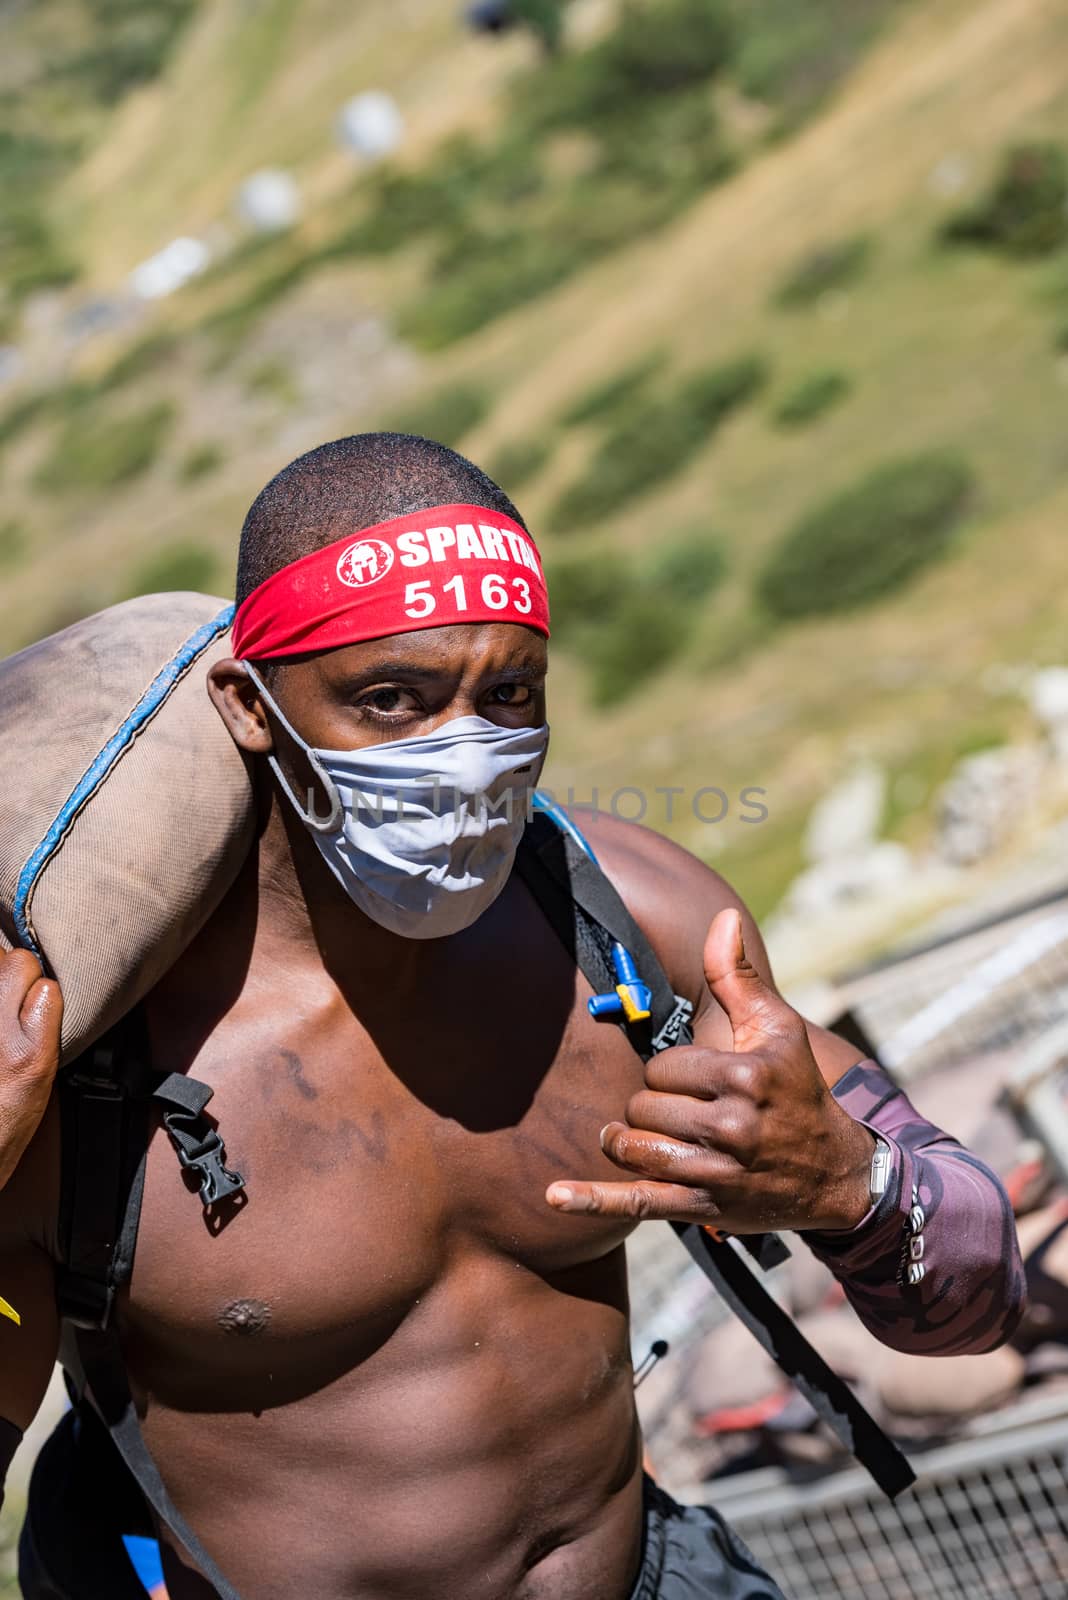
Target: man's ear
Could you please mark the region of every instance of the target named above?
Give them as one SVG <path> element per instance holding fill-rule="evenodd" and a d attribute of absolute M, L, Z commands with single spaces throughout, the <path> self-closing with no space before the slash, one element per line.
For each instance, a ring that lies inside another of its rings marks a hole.
<path fill-rule="evenodd" d="M 274 743 L 259 690 L 237 659 L 227 658 L 212 665 L 207 676 L 209 697 L 238 747 L 250 754 L 263 755 L 273 752 Z"/>

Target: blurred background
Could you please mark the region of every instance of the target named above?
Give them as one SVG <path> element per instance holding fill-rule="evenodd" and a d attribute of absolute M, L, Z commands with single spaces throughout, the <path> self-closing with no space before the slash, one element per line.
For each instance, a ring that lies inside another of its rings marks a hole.
<path fill-rule="evenodd" d="M 655 1465 L 679 1493 L 729 1468 L 743 1498 L 729 1507 L 777 1571 L 792 1561 L 793 1594 L 1068 1595 L 1068 1531 L 1049 1506 L 1065 1486 L 1068 1262 L 1057 1268 L 1068 1141 L 1062 1136 L 1061 1051 L 1068 1055 L 1068 10 L 1056 0 L 0 0 L 0 654 L 120 599 L 157 589 L 231 590 L 238 531 L 265 481 L 323 439 L 385 426 L 426 433 L 468 453 L 509 491 L 536 533 L 555 610 L 549 784 L 669 832 L 734 882 L 765 926 L 780 981 L 818 1019 L 871 1039 L 923 1108 L 988 1154 L 1011 1183 L 1032 1253 L 1038 1318 L 986 1383 L 895 1369 L 871 1400 L 928 1446 L 940 1509 L 917 1499 L 919 1568 L 877 1566 L 881 1510 L 763 1372 L 740 1394 L 741 1357 L 717 1310 L 656 1242 L 635 1247 L 636 1355 L 659 1335 L 677 1346 L 640 1391 Z M 850 1315 L 806 1268 L 785 1269 L 780 1291 L 841 1350 Z M 958 1527 L 1007 1529 L 965 1572 Z M 1033 1490 L 989 1487 L 1019 1443 Z"/>

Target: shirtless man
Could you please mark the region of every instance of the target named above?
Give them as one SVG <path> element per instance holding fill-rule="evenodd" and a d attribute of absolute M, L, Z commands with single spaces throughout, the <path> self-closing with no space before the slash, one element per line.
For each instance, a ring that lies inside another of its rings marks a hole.
<path fill-rule="evenodd" d="M 210 1229 L 165 1137 L 152 1137 L 133 1280 L 118 1309 L 127 1365 L 146 1440 L 179 1510 L 244 1600 L 677 1600 L 780 1596 L 713 1512 L 679 1508 L 643 1481 L 630 1358 L 624 1240 L 640 1217 L 695 1219 L 737 1232 L 806 1229 L 875 1332 L 889 1342 L 934 1353 L 992 1349 L 1009 1334 L 1021 1307 L 1019 1259 L 997 1180 L 929 1124 L 847 1043 L 802 1021 L 774 991 L 757 929 L 728 885 L 685 851 L 644 829 L 595 816 L 582 824 L 676 989 L 695 1006 L 695 1041 L 643 1065 L 621 1029 L 588 1016 L 589 989 L 512 866 L 518 834 L 500 811 L 451 829 L 423 792 L 406 828 L 350 827 L 361 782 L 469 778 L 468 790 L 523 792 L 537 777 L 545 740 L 546 616 L 538 566 L 513 506 L 483 474 L 449 450 L 403 436 L 369 434 L 322 447 L 288 466 L 255 501 L 242 532 L 235 656 L 210 672 L 210 696 L 234 739 L 256 762 L 261 815 L 258 843 L 232 893 L 147 1004 L 153 1065 L 207 1081 L 230 1165 L 246 1178 L 248 1204 Z M 52 1278 L 59 1165 L 57 1119 L 50 1115 L 0 1202 L 0 1284 L 22 1311 L 23 1329 L 0 1324 L 0 1414 L 12 1439 L 33 1418 L 56 1355 Z M 171 1600 L 204 1600 L 213 1592 L 177 1548 L 164 1548 Z M 905 1221 L 926 1205 L 926 1256 L 912 1282 L 900 1271 Z M 874 1128 L 892 1157 L 893 1180 L 872 1213 Z M 0 1071 L 21 1049 L 10 989 L 0 1032 Z M 334 786 L 346 817 L 329 817 Z"/>

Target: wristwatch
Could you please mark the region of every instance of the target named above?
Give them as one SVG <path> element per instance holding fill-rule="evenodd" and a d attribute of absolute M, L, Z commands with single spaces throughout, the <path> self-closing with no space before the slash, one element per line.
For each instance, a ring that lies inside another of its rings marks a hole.
<path fill-rule="evenodd" d="M 885 1140 L 875 1136 L 875 1148 L 872 1159 L 870 1178 L 870 1198 L 872 1207 L 876 1207 L 885 1193 L 889 1184 L 893 1163 L 892 1149 Z"/>

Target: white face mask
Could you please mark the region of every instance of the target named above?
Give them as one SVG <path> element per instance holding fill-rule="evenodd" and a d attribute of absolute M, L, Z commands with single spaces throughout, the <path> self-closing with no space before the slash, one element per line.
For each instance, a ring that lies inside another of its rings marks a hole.
<path fill-rule="evenodd" d="M 324 860 L 351 899 L 379 925 L 406 938 L 442 938 L 472 925 L 499 895 L 510 875 L 548 743 L 549 727 L 504 729 L 477 715 L 454 719 L 431 733 L 349 752 L 311 748 L 295 731 L 247 661 L 246 671 L 290 737 L 304 751 L 332 806 L 327 816 L 317 816 L 312 795 L 307 809 L 301 804 L 274 754 L 268 758 L 281 786 L 313 836 Z"/>

